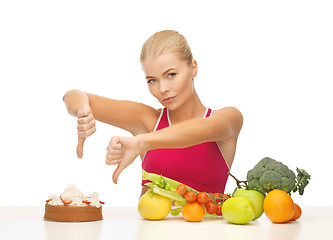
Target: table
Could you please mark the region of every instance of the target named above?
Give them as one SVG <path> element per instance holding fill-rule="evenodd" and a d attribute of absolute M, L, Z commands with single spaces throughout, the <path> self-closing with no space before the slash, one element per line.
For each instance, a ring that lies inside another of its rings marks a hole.
<path fill-rule="evenodd" d="M 333 206 L 306 206 L 302 207 L 303 212 L 302 216 L 298 221 L 279 224 L 272 224 L 264 214 L 260 218 L 245 225 L 236 225 L 228 223 L 222 218 L 210 217 L 206 217 L 202 222 L 196 223 L 186 222 L 181 216 L 175 217 L 169 215 L 165 219 L 158 221 L 151 221 L 143 219 L 139 214 L 136 207 L 111 207 L 103 206 L 103 213 L 104 219 L 100 221 L 85 223 L 63 223 L 43 221 L 44 206 L 0 206 L 0 240 L 22 239 L 71 240 L 119 239 L 123 240 L 130 239 L 146 240 L 155 239 L 161 240 L 168 239 L 180 239 L 184 240 L 201 239 L 234 239 L 258 240 L 265 239 L 294 240 L 298 239 L 302 240 L 307 239 L 333 239 Z"/>

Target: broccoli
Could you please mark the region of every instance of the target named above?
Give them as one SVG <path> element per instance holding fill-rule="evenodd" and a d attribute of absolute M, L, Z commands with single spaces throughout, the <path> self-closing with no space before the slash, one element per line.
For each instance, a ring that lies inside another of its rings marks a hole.
<path fill-rule="evenodd" d="M 297 168 L 297 178 L 295 173 L 282 163 L 271 158 L 265 157 L 252 169 L 248 171 L 247 175 L 248 189 L 256 190 L 265 194 L 274 189 L 279 189 L 284 191 L 288 193 L 299 191 L 299 195 L 303 195 L 305 188 L 309 182 L 310 176 L 305 170 Z"/>

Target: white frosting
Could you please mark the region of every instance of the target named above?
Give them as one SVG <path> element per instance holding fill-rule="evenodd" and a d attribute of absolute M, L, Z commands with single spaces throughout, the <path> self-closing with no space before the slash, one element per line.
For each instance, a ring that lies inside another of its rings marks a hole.
<path fill-rule="evenodd" d="M 84 194 L 78 189 L 76 185 L 72 184 L 70 184 L 70 185 L 66 187 L 64 191 L 61 195 L 61 196 L 64 200 L 66 198 L 74 200 L 75 199 L 82 199 L 84 196 Z"/>
<path fill-rule="evenodd" d="M 101 205 L 99 199 L 99 197 L 97 193 L 98 192 L 95 192 L 91 194 L 90 197 L 87 198 L 87 200 L 91 202 L 90 205 L 93 206 L 97 207 L 98 209 Z"/>
<path fill-rule="evenodd" d="M 52 205 L 64 205 L 61 199 L 59 199 L 61 198 L 55 195 L 50 195 L 54 197 L 48 199 L 53 199 L 47 203 L 49 204 Z"/>
<path fill-rule="evenodd" d="M 64 204 L 61 199 L 65 200 L 69 200 L 73 201 L 68 205 L 82 206 L 86 206 L 87 204 L 82 202 L 85 200 L 89 201 L 91 203 L 88 205 L 94 206 L 98 208 L 101 206 L 97 192 L 92 193 L 89 197 L 85 197 L 83 193 L 78 189 L 76 185 L 72 184 L 69 184 L 65 189 L 63 193 L 59 196 L 52 194 L 49 196 L 49 200 L 48 204 L 53 205 L 64 205 Z"/>

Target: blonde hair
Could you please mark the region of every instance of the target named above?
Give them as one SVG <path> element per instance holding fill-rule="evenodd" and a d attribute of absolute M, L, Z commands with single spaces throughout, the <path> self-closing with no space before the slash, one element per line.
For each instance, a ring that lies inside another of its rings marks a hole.
<path fill-rule="evenodd" d="M 164 53 L 170 52 L 174 52 L 178 54 L 181 60 L 185 60 L 189 65 L 192 63 L 193 58 L 191 50 L 189 45 L 185 37 L 176 31 L 172 30 L 164 30 L 154 34 L 144 43 L 141 51 L 140 62 L 142 62 L 146 59 L 150 58 L 154 58 Z"/>

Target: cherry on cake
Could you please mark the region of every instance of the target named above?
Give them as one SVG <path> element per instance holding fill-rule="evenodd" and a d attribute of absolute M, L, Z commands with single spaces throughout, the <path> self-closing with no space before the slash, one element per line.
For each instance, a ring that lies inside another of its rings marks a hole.
<path fill-rule="evenodd" d="M 89 196 L 85 196 L 74 184 L 70 184 L 72 185 L 67 186 L 62 194 L 58 195 L 52 194 L 50 195 L 48 200 L 46 200 L 44 219 L 49 221 L 68 222 L 80 222 L 97 221 L 103 219 L 102 214 L 102 206 L 103 202 L 100 201 L 97 193 L 95 192 Z"/>

